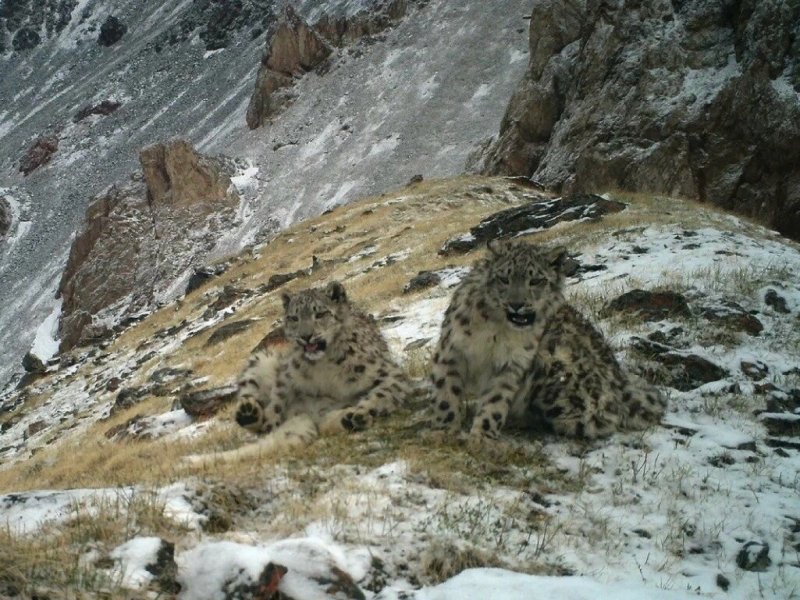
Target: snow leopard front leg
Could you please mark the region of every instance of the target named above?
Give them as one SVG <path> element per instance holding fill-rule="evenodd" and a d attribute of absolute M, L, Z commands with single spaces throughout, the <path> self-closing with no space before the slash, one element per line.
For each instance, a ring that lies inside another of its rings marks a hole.
<path fill-rule="evenodd" d="M 370 388 L 362 394 L 362 398 L 354 406 L 334 411 L 325 416 L 320 425 L 320 433 L 327 434 L 345 431 L 361 431 L 371 426 L 376 418 L 387 416 L 404 404 L 410 394 L 410 386 L 403 372 L 394 365 L 384 365 L 375 372 Z"/>
<path fill-rule="evenodd" d="M 285 420 L 287 407 L 290 400 L 290 389 L 284 369 L 273 369 L 271 374 L 272 382 L 267 378 L 263 370 L 257 374 L 248 369 L 243 374 L 240 384 L 240 402 L 235 415 L 236 423 L 254 433 L 268 434 L 278 428 Z M 262 375 L 256 378 L 255 374 Z"/>
<path fill-rule="evenodd" d="M 490 439 L 497 439 L 508 418 L 509 412 L 513 403 L 521 393 L 525 378 L 525 370 L 522 365 L 515 362 L 511 362 L 496 367 L 497 371 L 486 384 L 477 404 L 477 412 L 470 431 L 470 436 L 473 440 Z"/>

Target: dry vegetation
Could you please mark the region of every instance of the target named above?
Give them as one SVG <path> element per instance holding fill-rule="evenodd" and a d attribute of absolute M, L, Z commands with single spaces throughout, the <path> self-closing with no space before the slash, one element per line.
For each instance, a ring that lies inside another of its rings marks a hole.
<path fill-rule="evenodd" d="M 128 373 L 124 386 L 142 385 L 158 367 L 190 368 L 206 388 L 231 382 L 252 350 L 279 321 L 280 293 L 337 279 L 343 282 L 352 298 L 378 316 L 399 311 L 413 297 L 403 296 L 402 288 L 418 271 L 472 263 L 476 254 L 443 258 L 436 254 L 445 240 L 465 232 L 487 215 L 543 194 L 507 179 L 463 178 L 419 183 L 389 194 L 359 201 L 288 229 L 269 243 L 240 254 L 225 273 L 178 302 L 168 306 L 121 334 L 106 350 L 111 356 L 146 351 L 154 335 L 182 322 L 196 323 L 225 286 L 233 286 L 249 294 L 234 313 L 173 348 L 166 356 L 155 356 Z M 576 492 L 584 480 L 554 469 L 538 445 L 513 439 L 507 448 L 491 457 L 472 455 L 461 441 L 439 439 L 422 435 L 424 399 L 363 434 L 326 437 L 306 448 L 262 462 L 246 461 L 220 466 L 193 467 L 180 462 L 185 455 L 233 448 L 253 438 L 233 425 L 229 406 L 199 436 L 110 442 L 106 432 L 138 415 L 156 415 L 170 410 L 174 397 L 150 397 L 71 436 L 69 422 L 53 426 L 52 441 L 29 458 L 12 461 L 0 469 L 0 492 L 72 487 L 161 486 L 189 478 L 214 488 L 265 486 L 274 476 L 289 477 L 291 491 L 277 491 L 272 509 L 271 534 L 290 533 L 321 517 L 335 519 L 337 507 L 321 501 L 335 485 L 344 485 L 346 469 L 368 469 L 399 460 L 407 463 L 413 476 L 433 488 L 456 493 L 490 487 L 497 482 L 518 490 Z M 33 580 L 96 591 L 114 589 L 114 584 L 78 560 L 67 565 L 64 558 L 94 547 L 101 554 L 132 535 L 151 534 L 179 540 L 186 532 L 160 514 L 155 505 L 139 502 L 126 506 L 108 506 L 91 519 L 79 517 L 31 539 L 0 531 L 2 584 L 24 588 Z M 700 211 L 683 201 L 619 193 L 630 208 L 595 223 L 565 223 L 534 236 L 537 241 L 589 247 L 608 238 L 662 223 L 691 228 L 731 225 L 727 214 Z M 423 556 L 423 582 L 441 581 L 466 566 L 507 564 L 496 553 L 467 546 Z M 245 493 L 212 495 L 210 503 L 228 524 L 247 518 L 239 514 Z M 596 316 L 608 299 L 633 283 L 623 284 L 572 297 L 588 314 Z M 559 529 L 541 515 L 524 515 L 536 544 L 544 551 Z M 255 293 L 271 276 L 309 268 L 316 256 L 321 267 L 269 293 Z M 206 346 L 207 339 L 223 324 L 254 318 L 259 322 L 218 345 Z M 100 367 L 89 361 L 59 384 L 94 387 Z M 429 348 L 407 352 L 404 364 L 414 377 L 427 373 Z M 48 402 L 52 394 L 45 391 L 18 410 L 24 411 Z M 534 562 L 524 567 L 531 571 L 553 571 L 554 565 Z M 510 506 L 504 516 L 517 528 L 521 518 Z M 109 403 L 115 395 L 100 389 L 97 400 Z M 398 258 L 383 268 L 370 268 L 394 254 Z M 665 285 L 677 282 L 664 273 Z M 583 449 L 576 444 L 573 452 L 579 457 Z M 447 522 L 446 515 L 437 515 L 438 523 Z M 46 379 L 37 386 L 47 391 Z"/>

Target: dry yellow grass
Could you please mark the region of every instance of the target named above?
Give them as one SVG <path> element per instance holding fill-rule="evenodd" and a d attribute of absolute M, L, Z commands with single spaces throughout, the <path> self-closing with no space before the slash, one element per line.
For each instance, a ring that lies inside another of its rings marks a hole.
<path fill-rule="evenodd" d="M 377 315 L 418 297 L 401 295 L 404 284 L 420 270 L 471 264 L 482 251 L 444 259 L 436 253 L 446 240 L 467 231 L 485 216 L 544 194 L 504 178 L 462 177 L 424 182 L 337 208 L 334 212 L 294 225 L 266 245 L 240 253 L 225 273 L 175 304 L 165 307 L 120 335 L 106 351 L 123 355 L 143 346 L 157 333 L 184 321 L 195 323 L 225 285 L 254 292 L 274 275 L 309 268 L 315 256 L 322 266 L 308 277 L 300 277 L 269 293 L 251 295 L 236 312 L 214 326 L 191 337 L 164 358 L 151 358 L 125 380 L 125 387 L 142 385 L 157 367 L 191 367 L 196 378 L 207 378 L 206 387 L 228 383 L 236 377 L 253 348 L 277 324 L 281 309 L 280 294 L 334 279 L 344 282 L 352 299 Z M 159 484 L 187 474 L 179 459 L 185 454 L 234 447 L 249 438 L 232 426 L 216 425 L 206 435 L 181 441 L 147 440 L 114 443 L 105 438 L 108 430 L 139 414 L 157 414 L 167 410 L 173 398 L 151 398 L 77 435 L 63 434 L 70 422 L 57 426 L 52 436 L 67 438 L 39 451 L 32 459 L 17 461 L 0 471 L 0 491 L 55 487 L 117 485 L 134 481 Z M 593 223 L 564 223 L 533 236 L 537 241 L 586 246 L 604 239 L 613 231 L 672 223 L 691 229 L 716 224 L 728 227 L 732 224 L 727 214 L 709 210 L 698 211 L 696 205 L 681 200 L 623 193 L 614 196 L 630 204 L 628 209 Z M 347 462 L 353 455 L 349 440 L 322 441 L 296 455 L 309 463 L 329 457 Z M 219 344 L 207 347 L 207 339 L 222 325 L 246 319 L 258 319 L 255 325 Z M 382 461 L 393 453 L 415 465 L 416 433 L 379 455 Z M 90 362 L 62 383 L 90 381 L 98 369 Z M 425 356 L 410 356 L 408 370 L 418 377 L 426 372 Z M 228 466 L 219 476 L 236 478 L 239 467 L 249 472 L 253 465 Z M 385 268 L 369 268 L 389 255 L 400 255 L 397 261 Z M 458 466 L 444 462 L 441 477 Z M 98 392 L 98 400 L 113 398 L 112 393 Z M 369 455 L 355 454 L 358 460 L 368 460 Z M 229 409 L 218 420 L 229 420 Z M 47 393 L 34 402 L 48 401 Z"/>

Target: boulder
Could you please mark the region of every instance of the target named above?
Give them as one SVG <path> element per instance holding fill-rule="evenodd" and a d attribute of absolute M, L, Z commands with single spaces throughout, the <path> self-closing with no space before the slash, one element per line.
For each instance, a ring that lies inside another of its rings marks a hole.
<path fill-rule="evenodd" d="M 95 105 L 87 105 L 80 109 L 73 117 L 73 122 L 77 123 L 93 115 L 107 116 L 119 109 L 123 105 L 119 102 L 108 100 L 104 100 Z"/>
<path fill-rule="evenodd" d="M 588 220 L 597 220 L 606 214 L 619 212 L 625 208 L 624 203 L 606 199 L 592 194 L 580 194 L 552 199 L 539 199 L 524 205 L 508 209 L 495 213 L 484 219 L 466 234 L 447 240 L 438 253 L 443 256 L 465 253 L 482 246 L 487 242 L 494 239 L 513 237 L 527 233 L 550 228 L 561 221 Z"/>
<path fill-rule="evenodd" d="M 100 45 L 108 47 L 115 44 L 124 36 L 127 31 L 127 26 L 115 16 L 109 15 L 106 20 L 102 23 L 97 41 Z"/>
<path fill-rule="evenodd" d="M 41 166 L 48 164 L 57 150 L 58 150 L 59 140 L 56 135 L 45 135 L 36 139 L 20 162 L 19 171 L 26 176 Z"/>
<path fill-rule="evenodd" d="M 177 277 L 199 261 L 213 248 L 218 237 L 226 232 L 235 215 L 239 200 L 231 185 L 229 171 L 224 162 L 199 155 L 188 142 L 177 140 L 147 148 L 140 153 L 142 170 L 125 183 L 114 185 L 94 200 L 87 209 L 86 224 L 73 242 L 59 288 L 63 303 L 59 332 L 63 350 L 91 341 L 111 331 L 114 325 L 125 318 L 153 309 L 157 297 Z"/>
<path fill-rule="evenodd" d="M 635 2 L 587 0 L 537 0 L 530 19 L 530 59 L 528 71 L 509 104 L 497 139 L 483 152 L 481 170 L 488 174 L 524 175 L 560 192 L 621 189 L 694 198 L 754 217 L 795 239 L 800 239 L 800 38 L 796 34 L 800 5 L 778 0 L 731 2 L 668 2 L 657 0 Z"/>

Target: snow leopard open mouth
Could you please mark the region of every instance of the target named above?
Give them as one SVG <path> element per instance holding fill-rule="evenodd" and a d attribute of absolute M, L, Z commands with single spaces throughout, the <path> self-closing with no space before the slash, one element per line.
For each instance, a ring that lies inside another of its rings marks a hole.
<path fill-rule="evenodd" d="M 508 321 L 514 325 L 520 327 L 526 327 L 531 325 L 535 322 L 536 314 L 535 312 L 530 312 L 524 313 L 507 311 L 506 313 Z"/>
<path fill-rule="evenodd" d="M 305 354 L 309 356 L 313 356 L 322 354 L 326 350 L 327 344 L 325 340 L 320 340 L 312 343 L 308 343 L 303 345 L 303 349 Z"/>

